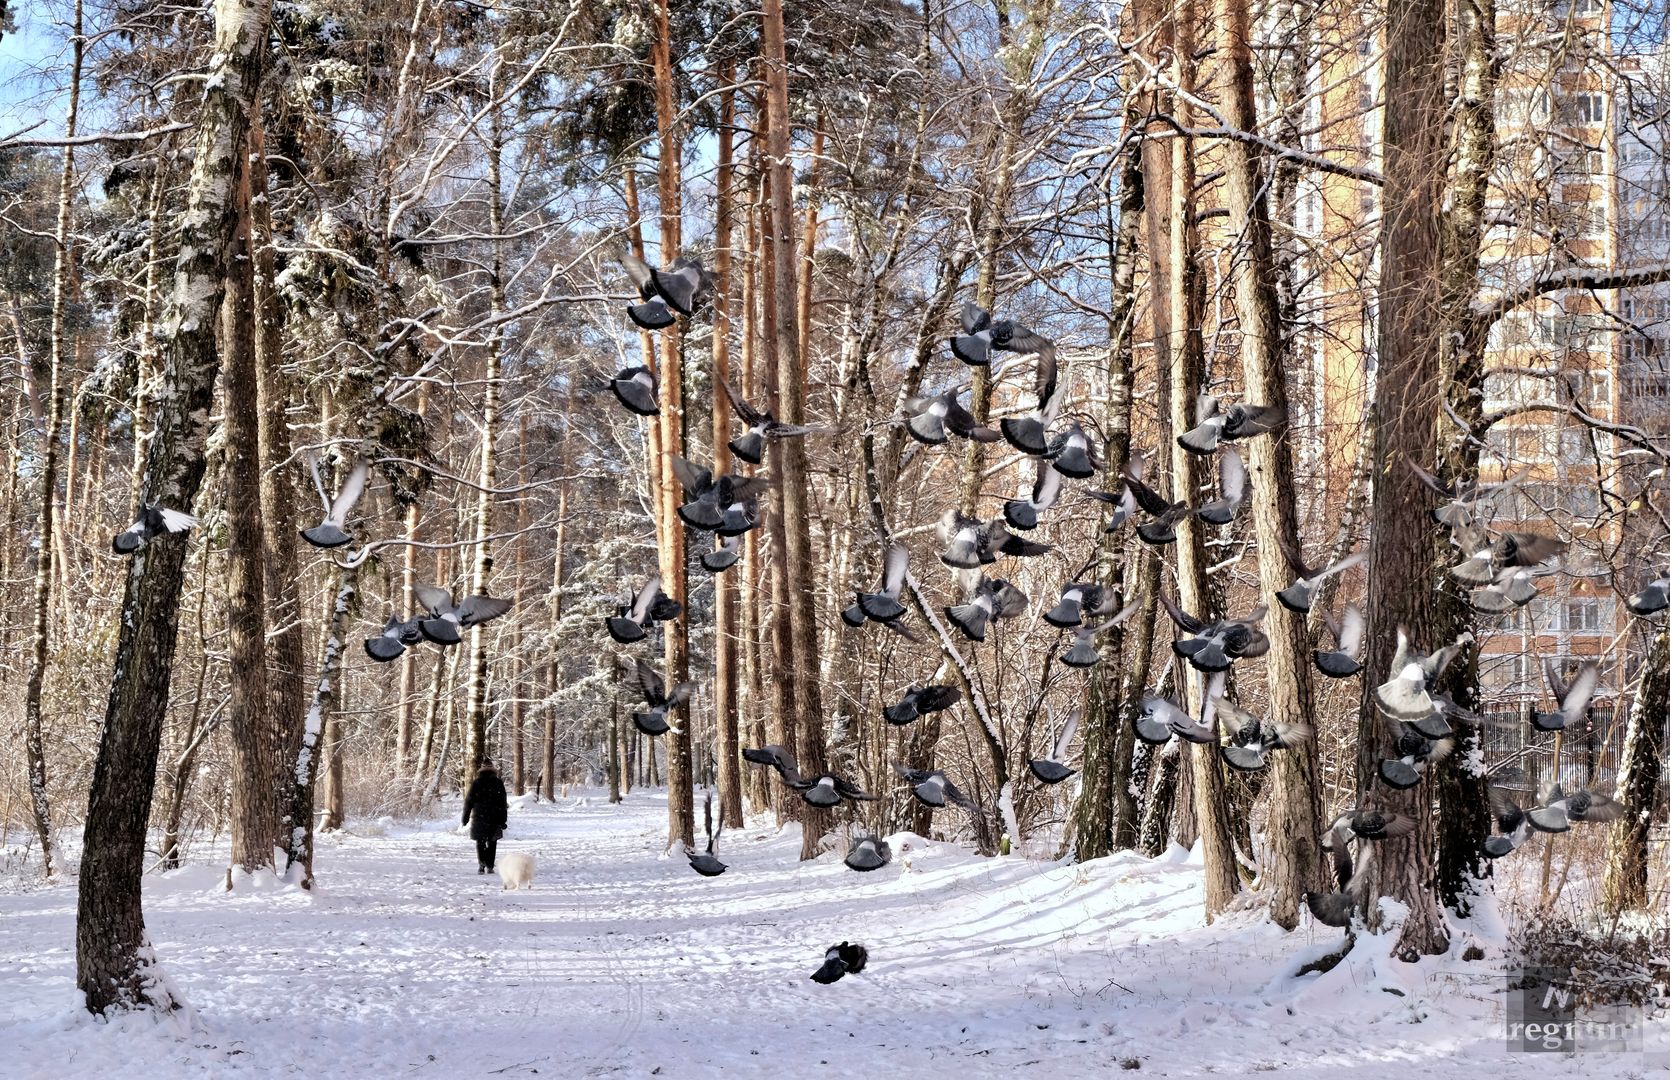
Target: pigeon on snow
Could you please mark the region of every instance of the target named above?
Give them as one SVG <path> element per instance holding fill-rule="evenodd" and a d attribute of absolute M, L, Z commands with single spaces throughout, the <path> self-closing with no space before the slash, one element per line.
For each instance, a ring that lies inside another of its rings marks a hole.
<path fill-rule="evenodd" d="M 855 974 L 861 972 L 867 963 L 868 955 L 864 946 L 843 941 L 826 951 L 824 961 L 818 970 L 812 974 L 811 979 L 821 984 L 833 983 L 848 974 Z"/>
<path fill-rule="evenodd" d="M 873 835 L 865 835 L 855 841 L 843 861 L 849 869 L 860 872 L 870 872 L 886 866 L 891 860 L 891 849 L 886 841 Z"/>

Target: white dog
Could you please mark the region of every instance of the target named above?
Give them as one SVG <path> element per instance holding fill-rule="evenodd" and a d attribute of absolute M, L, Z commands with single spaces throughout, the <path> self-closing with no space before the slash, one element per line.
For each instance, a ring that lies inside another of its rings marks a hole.
<path fill-rule="evenodd" d="M 505 889 L 520 889 L 530 888 L 534 880 L 535 868 L 535 860 L 532 855 L 521 853 L 505 853 L 497 855 L 496 868 Z"/>

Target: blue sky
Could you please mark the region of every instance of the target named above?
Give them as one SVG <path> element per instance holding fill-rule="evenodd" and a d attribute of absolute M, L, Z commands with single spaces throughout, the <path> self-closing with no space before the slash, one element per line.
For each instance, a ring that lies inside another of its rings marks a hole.
<path fill-rule="evenodd" d="M 16 28 L 0 41 L 0 134 L 12 132 L 47 117 L 49 122 L 42 134 L 58 133 L 64 105 L 55 77 L 43 77 L 42 72 L 60 66 L 67 58 L 67 25 L 58 20 L 59 3 L 10 3 Z"/>

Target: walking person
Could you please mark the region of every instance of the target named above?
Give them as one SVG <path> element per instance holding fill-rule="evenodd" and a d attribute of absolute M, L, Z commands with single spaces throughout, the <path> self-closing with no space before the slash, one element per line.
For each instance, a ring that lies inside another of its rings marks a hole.
<path fill-rule="evenodd" d="M 491 761 L 487 759 L 482 765 L 467 794 L 463 809 L 462 824 L 470 825 L 470 834 L 475 841 L 478 855 L 478 874 L 485 874 L 495 870 L 496 846 L 506 827 L 508 816 L 508 800 L 505 786 Z"/>

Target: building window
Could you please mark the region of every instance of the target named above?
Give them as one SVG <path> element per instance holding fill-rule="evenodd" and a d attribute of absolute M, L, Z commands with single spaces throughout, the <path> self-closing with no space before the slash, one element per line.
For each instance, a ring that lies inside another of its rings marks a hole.
<path fill-rule="evenodd" d="M 1602 124 L 1605 119 L 1605 95 L 1597 92 L 1583 92 L 1564 97 L 1559 101 L 1560 120 L 1567 125 L 1588 126 Z"/>

